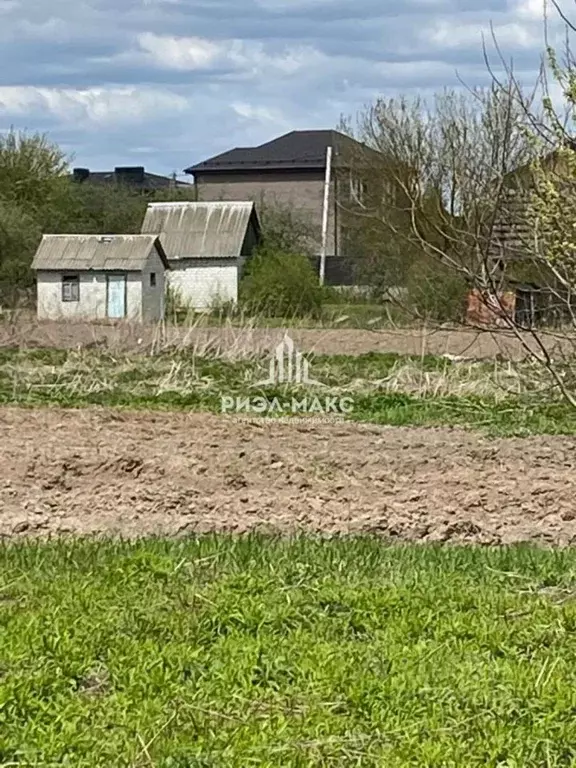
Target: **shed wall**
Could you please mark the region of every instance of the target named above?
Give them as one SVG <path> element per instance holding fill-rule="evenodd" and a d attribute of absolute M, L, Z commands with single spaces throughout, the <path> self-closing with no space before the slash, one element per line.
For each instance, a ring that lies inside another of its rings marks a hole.
<path fill-rule="evenodd" d="M 216 303 L 232 302 L 236 303 L 238 299 L 238 261 L 234 259 L 184 259 L 176 261 L 172 261 L 168 279 L 170 286 L 177 291 L 184 302 L 194 309 L 208 309 Z"/>
<path fill-rule="evenodd" d="M 39 319 L 54 320 L 72 319 L 83 320 L 103 320 L 107 318 L 107 291 L 106 272 L 78 272 L 37 271 L 37 311 Z M 141 320 L 142 292 L 141 273 L 129 272 L 127 276 L 127 319 L 137 321 Z M 69 274 L 79 274 L 79 302 L 62 302 L 62 277 Z"/>
<path fill-rule="evenodd" d="M 165 269 L 161 259 L 155 248 L 151 253 L 144 269 L 141 274 L 142 280 L 142 321 L 146 323 L 155 323 L 163 320 L 165 312 Z M 153 272 L 156 276 L 156 282 L 155 286 L 151 286 L 151 275 Z"/>

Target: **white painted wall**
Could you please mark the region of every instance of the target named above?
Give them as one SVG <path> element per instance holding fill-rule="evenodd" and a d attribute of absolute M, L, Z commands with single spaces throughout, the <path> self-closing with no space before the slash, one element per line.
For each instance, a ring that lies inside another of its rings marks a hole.
<path fill-rule="evenodd" d="M 188 259 L 174 260 L 170 262 L 171 269 L 167 274 L 167 278 L 171 287 L 177 291 L 184 302 L 194 309 L 208 309 L 216 304 L 230 301 L 236 303 L 238 299 L 238 259 L 218 259 Z"/>
<path fill-rule="evenodd" d="M 106 291 L 106 274 L 101 272 L 79 272 L 80 281 L 78 302 L 62 302 L 62 275 L 75 274 L 70 271 L 63 272 L 49 271 L 37 271 L 37 311 L 39 319 L 61 320 L 66 319 L 91 320 L 102 320 L 107 318 Z M 127 320 L 140 321 L 142 317 L 142 273 L 130 272 L 127 275 Z"/>
<path fill-rule="evenodd" d="M 126 319 L 137 322 L 142 320 L 142 280 L 141 273 L 137 272 L 127 272 L 127 296 Z M 104 274 L 104 290 L 106 292 L 106 279 Z"/>

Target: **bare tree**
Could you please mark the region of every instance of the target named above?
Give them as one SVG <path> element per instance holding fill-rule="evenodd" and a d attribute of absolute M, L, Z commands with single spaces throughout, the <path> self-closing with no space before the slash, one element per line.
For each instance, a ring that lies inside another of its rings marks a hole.
<path fill-rule="evenodd" d="M 379 100 L 362 113 L 355 127 L 347 126 L 349 132 L 370 148 L 378 151 L 381 161 L 375 165 L 373 154 L 359 152 L 354 162 L 355 173 L 365 179 L 365 191 L 348 202 L 347 212 L 358 223 L 360 257 L 370 263 L 371 273 L 390 277 L 390 255 L 394 252 L 404 271 L 395 270 L 404 286 L 404 309 L 419 308 L 410 291 L 410 275 L 421 276 L 420 293 L 448 298 L 455 284 L 455 295 L 468 295 L 467 323 L 485 327 L 497 325 L 517 337 L 528 355 L 546 369 L 550 380 L 576 407 L 576 383 L 569 382 L 565 356 L 570 353 L 576 325 L 574 297 L 576 286 L 576 144 L 572 139 L 564 112 L 570 113 L 576 100 L 576 69 L 572 56 L 566 51 L 561 65 L 549 49 L 548 65 L 530 93 L 525 93 L 509 67 L 489 88 L 441 92 L 430 104 L 421 99 Z M 561 86 L 564 104 L 554 108 L 549 82 L 550 72 Z M 453 321 L 458 319 L 453 306 L 448 309 Z M 544 326 L 555 325 L 553 334 Z"/>
<path fill-rule="evenodd" d="M 495 234 L 515 179 L 514 171 L 530 163 L 537 154 L 537 141 L 529 130 L 524 103 L 518 101 L 515 83 L 506 91 L 499 86 L 462 92 L 445 91 L 436 95 L 431 105 L 422 99 L 379 100 L 363 112 L 353 133 L 367 147 L 377 150 L 381 161 L 376 168 L 373 154 L 359 152 L 354 159 L 355 172 L 366 181 L 362 196 L 353 196 L 347 208 L 351 215 L 362 221 L 366 250 L 375 249 L 378 242 L 388 244 L 379 254 L 383 273 L 387 272 L 390 244 L 398 251 L 402 265 L 435 264 L 458 275 L 472 287 L 489 288 L 495 266 L 492 262 Z"/>

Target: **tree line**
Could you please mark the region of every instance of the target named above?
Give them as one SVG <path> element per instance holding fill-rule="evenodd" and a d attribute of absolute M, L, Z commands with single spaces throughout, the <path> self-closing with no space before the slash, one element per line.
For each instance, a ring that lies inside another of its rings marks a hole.
<path fill-rule="evenodd" d="M 193 190 L 178 188 L 144 194 L 124 184 L 99 184 L 75 182 L 71 175 L 65 153 L 45 135 L 38 133 L 27 134 L 13 129 L 0 137 L 0 302 L 12 302 L 33 287 L 34 277 L 29 266 L 43 233 L 98 234 L 139 233 L 148 202 L 154 200 L 191 198 Z"/>

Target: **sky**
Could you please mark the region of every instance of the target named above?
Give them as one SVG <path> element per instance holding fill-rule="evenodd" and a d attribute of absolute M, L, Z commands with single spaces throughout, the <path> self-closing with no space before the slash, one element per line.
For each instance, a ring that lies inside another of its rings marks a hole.
<path fill-rule="evenodd" d="M 342 115 L 353 117 L 378 96 L 422 94 L 426 96 L 443 87 L 486 84 L 489 78 L 482 54 L 482 34 L 489 37 L 492 24 L 502 52 L 514 61 L 516 71 L 529 80 L 534 77 L 543 48 L 543 0 L 49 0 L 0 0 L 0 128 L 45 132 L 65 150 L 73 165 L 106 171 L 117 165 L 142 165 L 152 172 L 170 174 L 235 146 L 255 146 L 294 129 L 335 128 Z"/>

